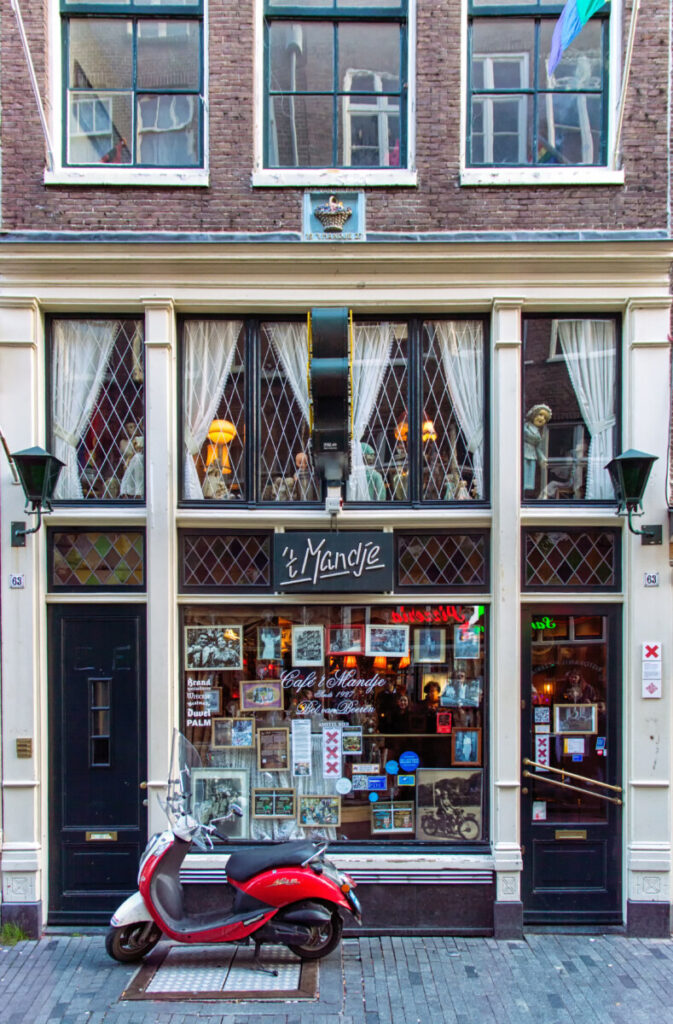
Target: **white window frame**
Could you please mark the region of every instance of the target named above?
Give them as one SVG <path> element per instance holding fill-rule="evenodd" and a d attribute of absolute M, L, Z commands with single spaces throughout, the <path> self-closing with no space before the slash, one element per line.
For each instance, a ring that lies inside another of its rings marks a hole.
<path fill-rule="evenodd" d="M 395 77 L 385 73 L 375 73 L 365 70 L 348 68 L 344 74 L 343 90 L 349 94 L 343 97 L 343 163 L 350 165 L 352 160 L 352 117 L 373 114 L 377 116 L 377 128 L 379 165 L 389 166 L 389 117 L 399 117 L 400 109 L 395 97 L 382 93 L 384 79 Z M 371 74 L 374 79 L 376 91 L 369 95 L 350 96 L 353 75 Z"/>
<path fill-rule="evenodd" d="M 528 104 L 526 96 L 507 95 L 497 96 L 479 96 L 479 101 L 482 105 L 484 125 L 483 135 L 484 143 L 484 159 L 486 163 L 493 163 L 494 137 L 501 133 L 495 131 L 494 109 L 502 101 L 518 104 L 518 141 L 519 163 L 525 160 L 527 136 L 527 116 Z M 478 54 L 483 70 L 484 89 L 494 89 L 494 65 L 501 63 L 517 64 L 519 72 L 519 84 L 523 89 L 529 81 L 529 55 L 525 53 L 503 53 Z"/>

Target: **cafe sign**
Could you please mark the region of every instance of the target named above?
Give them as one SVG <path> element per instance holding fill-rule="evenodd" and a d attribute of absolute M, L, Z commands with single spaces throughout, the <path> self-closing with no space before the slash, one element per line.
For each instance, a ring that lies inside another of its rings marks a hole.
<path fill-rule="evenodd" d="M 358 532 L 323 532 L 314 531 L 274 534 L 274 578 L 276 591 L 289 593 L 356 592 L 380 593 L 389 592 L 393 590 L 393 534 L 380 531 Z"/>

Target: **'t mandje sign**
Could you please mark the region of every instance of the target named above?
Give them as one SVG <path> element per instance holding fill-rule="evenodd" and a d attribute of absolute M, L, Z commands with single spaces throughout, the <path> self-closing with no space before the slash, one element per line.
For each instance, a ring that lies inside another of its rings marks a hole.
<path fill-rule="evenodd" d="M 388 592 L 393 590 L 393 536 L 388 532 L 294 532 L 274 535 L 274 578 L 276 591 L 302 593 L 339 592 Z"/>

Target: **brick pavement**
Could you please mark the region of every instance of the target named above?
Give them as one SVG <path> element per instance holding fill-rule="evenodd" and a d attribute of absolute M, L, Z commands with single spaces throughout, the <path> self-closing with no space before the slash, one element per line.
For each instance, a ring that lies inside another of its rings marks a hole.
<path fill-rule="evenodd" d="M 673 940 L 629 939 L 621 935 L 528 934 L 523 941 L 442 937 L 349 939 L 321 964 L 318 1001 L 286 1003 L 120 1002 L 120 997 L 136 970 L 113 962 L 105 955 L 102 933 L 91 935 L 49 935 L 36 942 L 23 942 L 12 948 L 0 947 L 0 1023 L 5 1024 L 249 1024 L 256 1018 L 263 1024 L 590 1024 L 673 1024 Z"/>

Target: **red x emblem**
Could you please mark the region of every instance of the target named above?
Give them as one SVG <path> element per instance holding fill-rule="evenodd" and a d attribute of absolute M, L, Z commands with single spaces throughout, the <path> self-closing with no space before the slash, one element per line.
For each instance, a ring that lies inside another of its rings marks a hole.
<path fill-rule="evenodd" d="M 658 658 L 659 654 L 659 648 L 658 644 L 652 645 L 645 644 L 645 656 L 646 658 L 650 657 L 654 658 Z"/>

